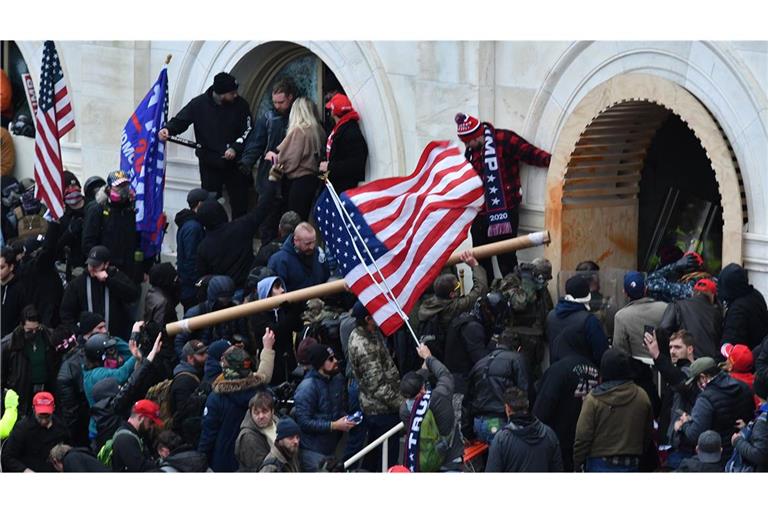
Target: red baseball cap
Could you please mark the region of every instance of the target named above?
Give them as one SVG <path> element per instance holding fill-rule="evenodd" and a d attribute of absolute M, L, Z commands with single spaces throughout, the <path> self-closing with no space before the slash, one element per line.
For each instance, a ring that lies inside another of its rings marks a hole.
<path fill-rule="evenodd" d="M 706 279 L 699 279 L 694 286 L 694 290 L 704 292 L 710 293 L 715 296 L 717 292 L 717 287 L 714 281 L 710 279 L 704 278 Z"/>
<path fill-rule="evenodd" d="M 739 373 L 748 373 L 752 371 L 754 363 L 754 358 L 751 350 L 745 345 L 739 344 L 735 344 L 726 343 L 721 348 L 721 354 L 732 362 L 732 370 Z"/>
<path fill-rule="evenodd" d="M 400 465 L 394 465 L 389 468 L 387 472 L 390 473 L 410 473 L 410 471 L 406 466 Z"/>
<path fill-rule="evenodd" d="M 158 404 L 150 400 L 144 399 L 138 401 L 134 404 L 132 412 L 150 418 L 153 422 L 159 426 L 163 427 L 163 422 L 159 415 L 160 408 Z"/>
<path fill-rule="evenodd" d="M 55 407 L 55 403 L 54 398 L 52 394 L 48 392 L 39 392 L 34 395 L 32 403 L 35 414 L 53 414 Z"/>

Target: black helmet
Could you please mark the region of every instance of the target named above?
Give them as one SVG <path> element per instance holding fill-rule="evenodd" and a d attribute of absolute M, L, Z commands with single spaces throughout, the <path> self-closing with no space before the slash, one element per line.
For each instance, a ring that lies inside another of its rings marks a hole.
<path fill-rule="evenodd" d="M 117 339 L 107 334 L 98 333 L 90 337 L 86 342 L 84 347 L 86 358 L 91 361 L 96 362 L 102 361 L 107 351 L 111 348 L 115 347 L 117 343 Z"/>
<path fill-rule="evenodd" d="M 102 177 L 98 176 L 91 176 L 86 180 L 82 190 L 84 195 L 88 198 L 91 198 L 95 196 L 96 190 L 106 185 L 106 181 Z"/>
<path fill-rule="evenodd" d="M 479 307 L 480 318 L 484 323 L 488 323 L 487 327 L 494 327 L 499 325 L 506 321 L 510 311 L 510 306 L 508 301 L 504 294 L 498 291 L 492 291 L 479 298 L 477 303 Z"/>

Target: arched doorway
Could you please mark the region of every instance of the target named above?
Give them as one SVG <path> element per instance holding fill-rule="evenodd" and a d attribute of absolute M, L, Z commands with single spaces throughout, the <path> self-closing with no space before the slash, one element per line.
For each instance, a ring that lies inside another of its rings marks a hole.
<path fill-rule="evenodd" d="M 656 263 L 653 258 L 679 226 L 679 220 L 669 213 L 665 224 L 662 204 L 676 201 L 676 210 L 696 212 L 697 205 L 710 204 L 709 214 L 701 221 L 710 232 L 708 246 L 710 257 L 717 265 L 741 261 L 742 229 L 746 219 L 745 201 L 737 164 L 725 135 L 711 115 L 698 100 L 682 87 L 658 77 L 637 74 L 618 76 L 593 89 L 579 104 L 566 122 L 554 150 L 547 181 L 547 204 L 545 222 L 554 242 L 544 251 L 558 270 L 573 270 L 579 261 L 593 260 L 606 267 L 647 269 Z M 673 141 L 683 141 L 696 157 L 684 171 L 674 168 L 674 155 L 669 146 Z M 676 199 L 669 195 L 673 189 L 683 192 Z M 697 217 L 684 225 L 700 223 Z"/>

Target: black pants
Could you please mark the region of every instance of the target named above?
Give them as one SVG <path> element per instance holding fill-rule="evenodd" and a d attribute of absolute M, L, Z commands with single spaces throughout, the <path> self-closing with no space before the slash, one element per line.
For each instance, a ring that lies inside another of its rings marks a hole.
<path fill-rule="evenodd" d="M 283 203 L 283 211 L 295 211 L 301 217 L 302 221 L 308 221 L 312 206 L 318 189 L 321 183 L 319 179 L 313 175 L 309 175 L 293 179 L 282 179 Z"/>
<path fill-rule="evenodd" d="M 488 225 L 488 216 L 480 213 L 475 219 L 471 227 L 471 233 L 474 247 L 517 237 L 519 221 L 519 210 L 517 208 L 510 210 L 509 218 L 512 228 L 512 234 L 499 237 L 488 237 L 487 233 Z M 502 276 L 512 272 L 517 265 L 516 251 L 497 255 L 498 262 Z M 493 267 L 491 258 L 478 260 L 488 274 L 489 282 L 493 280 Z"/>
<path fill-rule="evenodd" d="M 230 205 L 232 212 L 232 219 L 240 217 L 247 213 L 248 196 L 248 189 L 250 185 L 250 178 L 236 169 L 235 165 L 224 167 L 213 167 L 200 160 L 199 164 L 202 188 L 211 192 L 216 192 L 218 197 L 222 196 L 223 187 L 226 187 L 229 195 Z"/>

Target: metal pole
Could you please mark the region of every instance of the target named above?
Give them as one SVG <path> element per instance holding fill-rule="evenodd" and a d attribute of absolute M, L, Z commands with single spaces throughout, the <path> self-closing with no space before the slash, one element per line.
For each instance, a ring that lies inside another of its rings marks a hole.
<path fill-rule="evenodd" d="M 378 438 L 349 459 L 344 464 L 344 469 L 346 469 L 361 459 L 367 454 L 390 437 L 404 428 L 406 426 L 401 422 L 400 422 Z M 386 460 L 386 454 L 381 460 Z"/>

